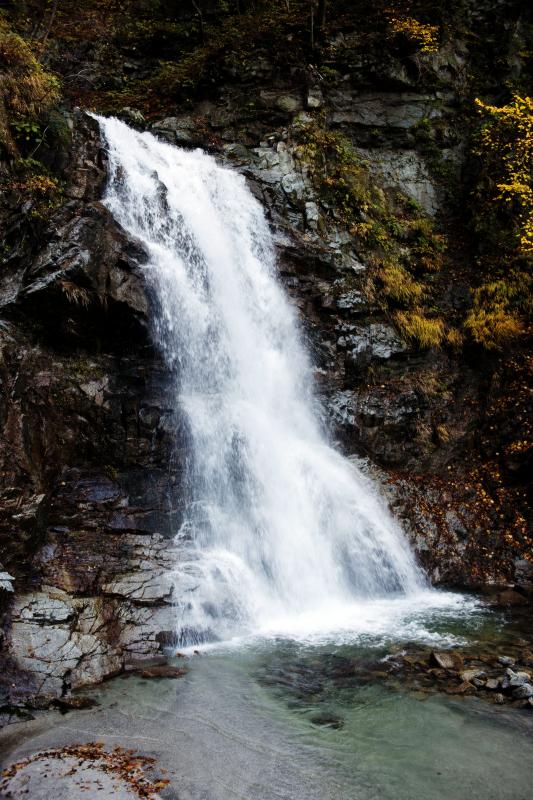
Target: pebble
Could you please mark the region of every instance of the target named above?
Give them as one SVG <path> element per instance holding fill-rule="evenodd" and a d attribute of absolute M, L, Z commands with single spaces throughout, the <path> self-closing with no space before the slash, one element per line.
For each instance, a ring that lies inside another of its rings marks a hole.
<path fill-rule="evenodd" d="M 485 677 L 486 673 L 482 670 L 476 669 L 468 669 L 460 672 L 461 678 L 465 681 L 469 682 L 475 679 Z"/>

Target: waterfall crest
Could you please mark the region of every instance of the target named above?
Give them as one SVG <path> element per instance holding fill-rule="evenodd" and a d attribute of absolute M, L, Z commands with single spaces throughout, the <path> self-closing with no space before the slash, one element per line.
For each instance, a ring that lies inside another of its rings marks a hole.
<path fill-rule="evenodd" d="M 190 445 L 186 467 L 186 513 L 177 535 L 181 556 L 175 572 L 176 629 L 181 643 L 228 637 L 238 632 L 257 630 L 287 616 L 323 614 L 361 600 L 376 600 L 414 593 L 425 585 L 400 529 L 369 480 L 330 445 L 322 427 L 313 388 L 310 363 L 299 334 L 296 315 L 277 280 L 272 238 L 261 206 L 248 189 L 243 177 L 200 151 L 189 152 L 159 141 L 149 133 L 138 133 L 116 119 L 98 118 L 109 150 L 109 182 L 104 202 L 124 229 L 143 243 L 149 257 L 144 271 L 156 299 L 155 337 L 176 379 L 175 405 L 186 426 Z"/>

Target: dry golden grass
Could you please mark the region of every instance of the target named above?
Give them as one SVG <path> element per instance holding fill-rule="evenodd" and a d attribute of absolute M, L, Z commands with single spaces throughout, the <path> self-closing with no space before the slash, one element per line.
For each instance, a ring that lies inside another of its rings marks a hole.
<path fill-rule="evenodd" d="M 523 333 L 523 326 L 518 318 L 501 307 L 494 307 L 486 309 L 476 306 L 469 312 L 464 327 L 475 343 L 480 345 L 487 349 L 499 349 L 506 343 Z"/>
<path fill-rule="evenodd" d="M 404 268 L 396 264 L 387 264 L 381 271 L 379 276 L 383 284 L 384 291 L 388 298 L 393 301 L 406 306 L 411 306 L 420 302 L 424 294 L 424 289 L 423 285 L 415 281 Z"/>
<path fill-rule="evenodd" d="M 443 320 L 427 318 L 421 310 L 418 309 L 413 311 L 397 312 L 394 316 L 394 321 L 400 332 L 403 337 L 417 346 L 422 349 L 427 349 L 433 347 L 439 347 L 442 343 L 445 337 L 445 326 Z"/>

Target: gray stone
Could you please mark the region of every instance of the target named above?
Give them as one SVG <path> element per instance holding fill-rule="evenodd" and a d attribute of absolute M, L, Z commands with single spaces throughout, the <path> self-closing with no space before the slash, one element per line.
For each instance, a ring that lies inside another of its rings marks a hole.
<path fill-rule="evenodd" d="M 233 143 L 224 145 L 223 150 L 226 155 L 233 159 L 248 163 L 256 160 L 257 156 L 250 150 L 240 143 Z"/>
<path fill-rule="evenodd" d="M 14 592 L 13 581 L 15 580 L 14 577 L 7 572 L 3 571 L 0 571 L 0 590 L 7 592 Z"/>
<path fill-rule="evenodd" d="M 533 686 L 529 683 L 524 683 L 514 689 L 512 693 L 514 698 L 519 699 L 527 699 L 533 697 Z"/>
<path fill-rule="evenodd" d="M 357 290 L 351 290 L 338 296 L 335 302 L 336 306 L 339 310 L 348 311 L 354 314 L 366 313 L 369 308 L 369 304 L 365 295 L 361 292 Z"/>
<path fill-rule="evenodd" d="M 367 126 L 371 128 L 380 127 L 404 129 L 408 129 L 425 118 L 432 119 L 442 116 L 442 111 L 436 107 L 434 98 L 413 93 L 361 93 L 346 91 L 331 92 L 330 99 L 335 110 L 332 115 L 332 121 L 336 124 L 355 124 Z"/>
<path fill-rule="evenodd" d="M 178 117 L 168 117 L 156 122 L 152 126 L 153 130 L 158 131 L 162 130 L 175 132 L 179 130 L 193 130 L 196 128 L 196 124 L 192 118 L 188 116 L 182 116 Z"/>
<path fill-rule="evenodd" d="M 457 670 L 462 664 L 462 660 L 459 654 L 451 652 L 432 651 L 430 655 L 430 663 L 434 664 L 442 669 L 451 670 Z"/>
<path fill-rule="evenodd" d="M 483 670 L 472 668 L 474 669 L 469 669 L 465 670 L 460 673 L 462 680 L 465 681 L 471 682 L 475 679 L 483 678 L 487 674 Z"/>
<path fill-rule="evenodd" d="M 382 182 L 384 186 L 400 190 L 416 201 L 426 213 L 433 215 L 439 210 L 440 204 L 436 189 L 423 158 L 414 150 L 363 149 L 359 147 L 358 151 L 368 164 L 370 169 Z"/>
<path fill-rule="evenodd" d="M 13 776 L 5 777 L 0 783 L 0 790 L 2 797 L 17 798 L 25 797 L 34 800 L 80 800 L 98 797 L 101 800 L 138 800 L 139 796 L 124 779 L 106 769 L 104 762 L 85 760 L 79 757 L 64 755 L 60 758 L 54 758 L 44 752 L 18 768 Z"/>
<path fill-rule="evenodd" d="M 312 201 L 305 202 L 305 212 L 306 222 L 309 228 L 313 230 L 317 229 L 320 216 L 318 207 L 316 203 Z"/>
<path fill-rule="evenodd" d="M 508 685 L 512 688 L 519 687 L 527 683 L 531 680 L 531 676 L 529 672 L 519 671 L 515 672 L 511 669 L 507 669 L 506 673 L 509 683 Z"/>
<path fill-rule="evenodd" d="M 301 174 L 293 172 L 284 175 L 281 181 L 281 185 L 287 197 L 292 203 L 294 205 L 300 205 L 305 197 L 307 190 L 307 188 Z"/>
<path fill-rule="evenodd" d="M 371 360 L 385 361 L 396 355 L 404 353 L 408 348 L 392 327 L 382 323 L 372 323 L 366 327 L 357 328 L 343 339 L 347 350 L 347 357 L 352 365 L 358 367 L 365 367 Z"/>
<path fill-rule="evenodd" d="M 119 112 L 118 116 L 129 124 L 137 127 L 141 127 L 145 125 L 145 119 L 141 111 L 138 109 L 130 107 L 123 107 Z"/>
<path fill-rule="evenodd" d="M 170 601 L 174 588 L 171 576 L 153 570 L 141 570 L 120 576 L 102 586 L 102 590 L 105 594 L 116 595 L 143 603 L 152 604 L 162 600 Z"/>
<path fill-rule="evenodd" d="M 193 144 L 196 139 L 196 122 L 190 117 L 184 115 L 179 117 L 169 117 L 154 123 L 152 126 L 153 133 L 165 139 L 170 143 L 185 144 Z"/>
<path fill-rule="evenodd" d="M 38 593 L 27 595 L 19 595 L 11 609 L 12 617 L 23 622 L 33 622 L 39 624 L 55 624 L 70 621 L 75 613 L 70 602 L 71 598 L 63 592 L 51 590 L 51 593 Z"/>

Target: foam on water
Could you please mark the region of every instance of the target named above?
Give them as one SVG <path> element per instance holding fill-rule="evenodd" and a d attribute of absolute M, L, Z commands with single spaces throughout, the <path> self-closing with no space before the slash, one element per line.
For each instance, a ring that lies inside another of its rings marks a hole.
<path fill-rule="evenodd" d="M 400 529 L 369 479 L 330 445 L 324 430 L 320 408 L 313 393 L 312 369 L 300 336 L 297 318 L 277 279 L 273 243 L 263 210 L 246 186 L 244 178 L 201 151 L 188 152 L 135 131 L 116 119 L 98 118 L 109 150 L 109 183 L 104 201 L 121 225 L 143 244 L 149 258 L 143 269 L 155 298 L 154 334 L 175 379 L 175 411 L 186 424 L 185 515 L 176 536 L 181 554 L 175 570 L 176 631 L 181 644 L 253 634 L 294 636 L 355 635 L 397 629 L 418 610 L 459 602 L 429 590 Z"/>

